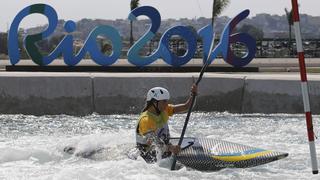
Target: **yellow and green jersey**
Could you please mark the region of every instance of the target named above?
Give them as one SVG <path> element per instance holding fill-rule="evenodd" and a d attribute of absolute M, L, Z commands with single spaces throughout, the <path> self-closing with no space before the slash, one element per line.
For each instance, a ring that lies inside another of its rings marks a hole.
<path fill-rule="evenodd" d="M 157 137 L 165 142 L 168 142 L 170 136 L 169 134 L 168 121 L 169 117 L 173 115 L 173 105 L 169 104 L 165 110 L 158 115 L 152 113 L 148 111 L 143 112 L 140 116 L 139 119 L 137 127 L 137 143 L 144 144 L 145 144 L 143 136 L 144 136 L 149 133 L 154 133 Z"/>

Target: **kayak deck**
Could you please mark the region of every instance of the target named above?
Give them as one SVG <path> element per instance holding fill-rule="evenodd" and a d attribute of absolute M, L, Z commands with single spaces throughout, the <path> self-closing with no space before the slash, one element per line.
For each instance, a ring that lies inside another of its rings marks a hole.
<path fill-rule="evenodd" d="M 247 168 L 261 165 L 275 161 L 287 157 L 289 153 L 284 153 L 267 150 L 225 141 L 206 138 L 184 138 L 182 145 L 182 150 L 177 156 L 177 161 L 178 161 L 186 166 L 197 170 L 206 171 L 216 171 L 225 168 Z M 178 139 L 172 139 L 172 144 L 177 144 Z"/>

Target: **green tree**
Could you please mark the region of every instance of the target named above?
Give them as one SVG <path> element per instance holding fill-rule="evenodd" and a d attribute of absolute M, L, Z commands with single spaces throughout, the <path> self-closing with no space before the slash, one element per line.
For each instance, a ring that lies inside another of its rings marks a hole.
<path fill-rule="evenodd" d="M 51 37 L 48 42 L 48 49 L 50 52 L 54 50 L 58 45 L 64 37 L 64 35 L 55 35 Z"/>
<path fill-rule="evenodd" d="M 130 21 L 130 47 L 132 46 L 134 41 L 133 36 L 133 23 L 134 22 Z M 130 7 L 131 11 L 139 6 L 139 0 L 131 0 Z"/>
<path fill-rule="evenodd" d="M 109 56 L 112 52 L 112 45 L 111 45 L 107 42 L 103 44 L 101 50 L 101 52 L 104 54 L 108 54 Z"/>
<path fill-rule="evenodd" d="M 288 23 L 289 29 L 288 27 L 289 33 L 289 40 L 288 44 L 289 54 L 290 56 L 292 51 L 291 48 L 292 34 L 293 18 L 293 13 L 292 8 L 289 12 L 286 7 L 285 10 L 285 11 Z"/>
<path fill-rule="evenodd" d="M 7 40 L 8 34 L 6 33 L 0 33 L 0 54 L 4 54 L 8 55 L 8 53 Z"/>
<path fill-rule="evenodd" d="M 213 0 L 212 16 L 212 27 L 214 24 L 215 18 L 220 15 L 223 11 L 228 5 L 230 2 L 230 0 Z"/>
<path fill-rule="evenodd" d="M 23 59 L 28 59 L 30 58 L 25 48 L 24 43 L 23 43 L 27 32 L 23 28 L 19 28 L 18 33 L 18 43 L 20 54 L 20 58 Z"/>

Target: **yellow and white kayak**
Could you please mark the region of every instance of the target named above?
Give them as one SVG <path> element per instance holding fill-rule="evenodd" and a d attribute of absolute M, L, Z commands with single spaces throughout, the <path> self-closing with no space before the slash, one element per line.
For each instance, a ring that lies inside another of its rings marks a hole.
<path fill-rule="evenodd" d="M 225 141 L 206 138 L 184 138 L 182 145 L 182 150 L 177 156 L 177 161 L 186 166 L 196 170 L 205 171 L 216 171 L 225 168 L 245 168 L 252 167 L 272 162 L 287 157 L 289 153 L 284 153 L 267 150 L 262 149 L 239 144 Z M 173 138 L 170 142 L 173 144 L 177 144 L 178 140 L 177 138 Z"/>
<path fill-rule="evenodd" d="M 217 140 L 208 138 L 184 138 L 183 142 L 181 146 L 182 150 L 176 157 L 177 161 L 184 166 L 201 171 L 216 171 L 220 170 L 224 168 L 247 168 L 261 165 L 275 161 L 287 157 L 289 153 L 284 153 L 267 150 L 225 141 L 221 140 Z M 76 149 L 77 148 L 72 146 L 68 146 L 63 149 L 64 152 L 85 158 L 96 159 L 105 156 L 108 151 L 105 147 L 95 148 L 88 150 L 80 151 Z M 138 149 L 134 148 L 131 154 L 129 151 L 127 155 L 130 159 L 136 159 L 140 154 Z M 178 144 L 179 138 L 173 138 L 169 141 L 173 144 Z"/>

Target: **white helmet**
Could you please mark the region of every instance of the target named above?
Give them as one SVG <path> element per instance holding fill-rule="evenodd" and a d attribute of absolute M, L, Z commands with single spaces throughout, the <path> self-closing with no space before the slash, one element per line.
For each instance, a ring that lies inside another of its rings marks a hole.
<path fill-rule="evenodd" d="M 147 94 L 147 101 L 151 101 L 149 100 L 154 99 L 158 101 L 163 100 L 168 100 L 170 99 L 170 95 L 167 89 L 160 87 L 155 87 L 151 89 L 150 89 Z"/>

